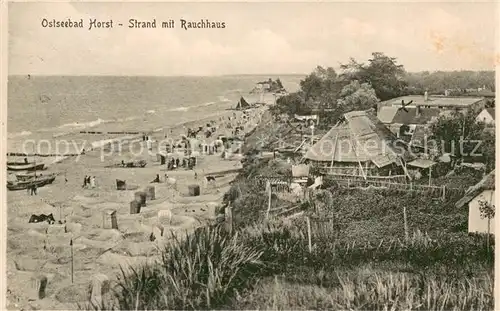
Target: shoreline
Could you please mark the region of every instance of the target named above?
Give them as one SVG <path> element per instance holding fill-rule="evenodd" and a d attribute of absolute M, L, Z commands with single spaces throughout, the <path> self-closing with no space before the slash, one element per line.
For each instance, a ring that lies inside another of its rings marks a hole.
<path fill-rule="evenodd" d="M 68 133 L 56 134 L 45 132 L 31 133 L 31 135 L 22 138 L 18 136 L 10 137 L 7 133 L 7 156 L 16 156 L 12 154 L 25 154 L 21 156 L 32 156 L 37 154 L 43 157 L 50 157 L 50 154 L 57 156 L 76 156 L 81 154 L 82 149 L 88 150 L 90 147 L 94 148 L 111 140 L 115 143 L 124 140 L 128 140 L 140 138 L 143 133 L 147 133 L 156 138 L 160 133 L 169 131 L 178 132 L 179 128 L 196 128 L 201 124 L 204 128 L 204 124 L 215 118 L 231 115 L 238 111 L 226 108 L 209 114 L 208 115 L 194 116 L 190 119 L 181 121 L 147 130 L 138 131 L 140 134 L 133 136 L 129 135 L 113 134 L 107 134 L 114 131 L 92 131 L 98 127 L 86 128 L 85 132 L 102 132 L 102 134 L 96 134 L 80 133 L 84 131 L 79 129 Z M 58 152 L 38 150 L 42 148 L 37 148 L 37 152 L 26 152 L 26 147 L 23 143 L 32 142 L 46 142 L 56 147 L 51 149 L 57 149 L 61 142 L 71 142 L 70 146 L 72 149 L 62 153 Z"/>

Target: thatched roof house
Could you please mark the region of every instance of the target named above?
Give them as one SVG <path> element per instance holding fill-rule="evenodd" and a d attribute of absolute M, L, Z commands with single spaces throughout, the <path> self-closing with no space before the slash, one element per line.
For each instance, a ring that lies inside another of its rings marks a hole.
<path fill-rule="evenodd" d="M 407 146 L 401 141 L 372 113 L 368 111 L 355 111 L 344 114 L 344 121 L 334 127 L 329 131 L 305 154 L 305 158 L 310 161 L 319 163 L 319 166 L 327 167 L 339 174 L 356 175 L 381 175 L 390 174 L 390 170 L 395 174 L 398 167 L 403 170 L 403 162 L 400 160 L 410 160 L 407 155 Z M 402 174 L 406 175 L 406 171 Z"/>

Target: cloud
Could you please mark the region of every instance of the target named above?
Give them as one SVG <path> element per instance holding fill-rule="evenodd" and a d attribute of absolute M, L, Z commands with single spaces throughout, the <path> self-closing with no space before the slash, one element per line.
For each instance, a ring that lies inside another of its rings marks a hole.
<path fill-rule="evenodd" d="M 340 28 L 345 35 L 358 37 L 361 36 L 367 36 L 376 34 L 377 30 L 376 30 L 375 26 L 369 23 L 361 21 L 354 18 L 349 17 L 342 19 Z"/>
<path fill-rule="evenodd" d="M 466 65 L 472 68 L 487 67 L 492 63 L 493 37 L 493 16 L 487 16 L 488 6 L 472 5 L 458 9 L 442 4 L 425 6 L 408 3 L 401 7 L 390 4 L 377 4 L 381 14 L 376 15 L 364 5 L 326 3 L 313 7 L 296 3 L 273 5 L 254 3 L 246 4 L 243 12 L 233 10 L 239 7 L 232 4 L 190 4 L 191 6 L 171 4 L 126 5 L 75 3 L 17 3 L 9 5 L 9 74 L 60 74 L 197 75 L 249 73 L 307 73 L 317 65 L 334 66 L 353 57 L 361 61 L 366 60 L 372 51 L 381 51 L 397 58 L 409 69 L 460 68 Z M 112 17 L 126 24 L 128 18 L 164 20 L 170 18 L 177 19 L 182 17 L 196 19 L 203 17 L 226 21 L 229 26 L 226 30 L 136 29 L 123 28 L 90 30 L 82 29 L 47 29 L 40 27 L 40 18 L 71 19 L 85 18 L 86 23 L 89 16 L 104 19 Z M 295 8 L 290 12 L 282 8 Z"/>

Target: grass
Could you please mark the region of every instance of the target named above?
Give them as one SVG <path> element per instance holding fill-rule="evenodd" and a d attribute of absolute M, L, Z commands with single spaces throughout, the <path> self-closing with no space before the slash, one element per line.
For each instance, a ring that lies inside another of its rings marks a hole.
<path fill-rule="evenodd" d="M 173 241 L 170 246 L 163 251 L 161 263 L 157 265 L 146 265 L 133 269 L 130 273 L 123 270 L 118 279 L 118 285 L 114 289 L 112 295 L 100 306 L 96 306 L 91 303 L 79 308 L 94 310 L 98 309 L 105 310 L 157 310 L 208 309 L 222 304 L 239 289 L 245 288 L 247 283 L 263 264 L 258 260 L 263 252 L 242 242 L 238 234 L 231 236 L 225 232 L 222 227 L 207 227 L 192 234 L 182 240 L 174 237 Z"/>
<path fill-rule="evenodd" d="M 101 310 L 202 309 L 312 309 L 394 310 L 399 309 L 422 310 L 448 310 L 493 309 L 493 287 L 492 283 L 493 256 L 492 249 L 487 249 L 483 237 L 462 235 L 458 236 L 447 236 L 434 239 L 422 233 L 415 233 L 407 243 L 396 240 L 387 241 L 376 244 L 335 241 L 329 232 L 325 231 L 322 238 L 316 237 L 312 253 L 308 251 L 307 236 L 301 226 L 273 222 L 248 227 L 231 236 L 220 227 L 198 230 L 184 240 L 175 240 L 169 248 L 164 250 L 161 263 L 155 266 L 143 266 L 129 273 L 122 272 L 112 298 L 108 298 Z"/>
<path fill-rule="evenodd" d="M 325 287 L 314 285 L 293 283 L 278 277 L 266 279 L 253 289 L 234 301 L 232 307 L 241 309 L 280 310 L 292 309 L 297 310 L 321 309 L 338 310 L 482 310 L 493 309 L 493 282 L 491 277 L 477 278 L 466 281 L 443 277 L 429 276 L 417 276 L 406 273 L 396 273 L 375 271 L 369 268 L 361 268 L 354 270 L 347 270 L 337 271 L 334 277 L 338 285 L 334 287 Z"/>

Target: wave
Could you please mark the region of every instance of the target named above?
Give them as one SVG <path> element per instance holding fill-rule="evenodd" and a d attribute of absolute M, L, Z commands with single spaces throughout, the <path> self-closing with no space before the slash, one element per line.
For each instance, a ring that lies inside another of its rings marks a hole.
<path fill-rule="evenodd" d="M 194 107 L 178 107 L 176 108 L 170 109 L 167 111 L 178 112 L 184 112 L 189 110 Z"/>
<path fill-rule="evenodd" d="M 230 102 L 232 101 L 224 96 L 218 96 L 219 103 L 220 102 Z"/>
<path fill-rule="evenodd" d="M 106 120 L 98 118 L 97 120 L 90 121 L 81 123 L 77 122 L 69 123 L 64 124 L 56 128 L 58 129 L 62 129 L 73 128 L 78 129 L 92 127 L 105 123 L 113 122 L 116 120 Z"/>
<path fill-rule="evenodd" d="M 56 127 L 38 129 L 36 132 L 44 132 L 53 133 L 52 137 L 59 137 L 67 135 L 72 134 L 77 131 L 81 131 L 90 128 L 103 124 L 112 123 L 116 123 L 132 121 L 144 117 L 144 115 L 139 116 L 137 115 L 127 117 L 111 119 L 103 119 L 99 118 L 95 120 L 84 122 L 74 122 L 66 123 Z M 223 103 L 231 102 L 232 101 L 224 96 L 218 96 L 218 101 L 205 102 L 197 105 L 185 107 L 177 107 L 165 110 L 168 112 L 186 112 L 192 109 L 203 107 L 207 107 Z M 12 138 L 16 137 L 32 135 L 33 133 L 29 131 L 21 131 L 23 132 L 9 134 L 8 136 Z M 157 114 L 157 111 L 153 109 L 145 111 L 145 115 Z"/>
<path fill-rule="evenodd" d="M 209 102 L 199 105 L 205 107 L 206 106 L 210 106 L 216 104 L 216 102 Z"/>
<path fill-rule="evenodd" d="M 242 89 L 229 89 L 231 90 L 227 90 L 226 89 L 225 94 L 235 93 L 239 93 L 242 92 Z"/>
<path fill-rule="evenodd" d="M 11 133 L 13 134 L 8 134 L 9 137 L 16 137 L 27 136 L 32 135 L 32 132 L 28 131 L 21 131 L 23 132 Z"/>

